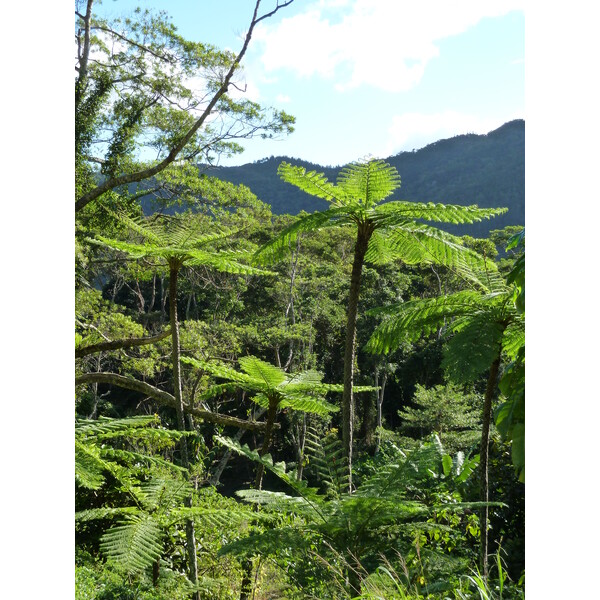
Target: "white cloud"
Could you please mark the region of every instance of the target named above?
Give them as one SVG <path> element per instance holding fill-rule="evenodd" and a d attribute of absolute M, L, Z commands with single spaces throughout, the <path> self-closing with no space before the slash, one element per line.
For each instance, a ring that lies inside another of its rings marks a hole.
<path fill-rule="evenodd" d="M 287 95 L 282 94 L 278 94 L 276 97 L 276 101 L 279 103 L 289 103 L 291 100 L 291 98 Z"/>
<path fill-rule="evenodd" d="M 265 69 L 271 72 L 281 69 L 290 69 L 302 78 L 317 75 L 331 80 L 340 67 L 344 67 L 344 80 L 336 86 L 341 92 L 365 84 L 389 91 L 403 91 L 414 87 L 420 80 L 429 61 L 440 53 L 436 41 L 462 33 L 486 17 L 497 17 L 514 10 L 523 10 L 524 0 L 461 0 L 450 2 L 446 0 L 423 0 L 411 3 L 394 0 L 320 0 L 308 6 L 304 12 L 276 23 L 262 23 L 255 33 L 255 39 L 262 47 L 262 62 Z"/>
<path fill-rule="evenodd" d="M 466 114 L 453 111 L 446 111 L 432 114 L 408 113 L 394 116 L 389 131 L 388 140 L 376 155 L 383 157 L 387 157 L 402 151 L 408 151 L 421 148 L 438 140 L 469 133 L 485 134 L 499 127 L 504 123 L 516 118 L 522 118 L 524 115 L 510 115 L 503 118 L 492 118 Z"/>

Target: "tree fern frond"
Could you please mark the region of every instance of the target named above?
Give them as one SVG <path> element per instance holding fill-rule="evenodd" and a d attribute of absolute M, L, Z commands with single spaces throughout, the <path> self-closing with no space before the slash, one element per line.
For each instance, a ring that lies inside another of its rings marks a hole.
<path fill-rule="evenodd" d="M 344 223 L 349 222 L 346 208 L 333 208 L 320 212 L 316 212 L 300 218 L 290 225 L 283 229 L 277 237 L 261 247 L 258 251 L 255 252 L 253 262 L 264 265 L 273 263 L 287 255 L 290 250 L 290 245 L 295 242 L 299 234 L 305 231 L 313 231 L 328 227 L 334 227 Z"/>
<path fill-rule="evenodd" d="M 343 190 L 328 181 L 324 174 L 313 171 L 307 172 L 305 168 L 282 162 L 278 168 L 278 174 L 282 180 L 295 186 L 305 192 L 334 204 L 343 204 L 346 200 L 346 195 Z"/>
<path fill-rule="evenodd" d="M 471 381 L 490 367 L 493 362 L 500 352 L 504 327 L 498 321 L 489 318 L 489 313 L 482 312 L 462 319 L 453 324 L 452 330 L 456 332 L 450 339 L 444 351 L 444 357 L 442 361 L 442 366 L 451 379 L 459 383 Z"/>
<path fill-rule="evenodd" d="M 480 208 L 475 205 L 468 206 L 433 203 L 425 203 L 405 201 L 391 201 L 376 207 L 370 218 L 379 225 L 387 227 L 401 225 L 407 220 L 421 219 L 427 221 L 457 224 L 469 224 L 503 214 L 507 212 L 508 208 Z"/>
<path fill-rule="evenodd" d="M 444 456 L 444 450 L 438 437 L 434 435 L 431 440 L 403 455 L 399 455 L 397 459 L 381 468 L 371 477 L 366 480 L 356 492 L 356 495 L 391 499 L 404 497 L 408 488 L 412 485 L 417 485 L 436 477 L 442 471 L 442 460 Z"/>
<path fill-rule="evenodd" d="M 75 512 L 75 522 L 84 522 L 103 519 L 109 519 L 117 517 L 122 517 L 128 515 L 136 515 L 141 511 L 136 507 L 104 507 L 100 508 L 90 509 Z"/>
<path fill-rule="evenodd" d="M 503 333 L 502 348 L 511 360 L 515 360 L 519 351 L 525 344 L 525 327 L 524 318 L 520 315 L 514 314 L 513 318 Z"/>
<path fill-rule="evenodd" d="M 268 386 L 274 388 L 286 381 L 286 374 L 282 369 L 253 356 L 243 356 L 238 361 L 241 367 L 249 376 L 258 380 Z"/>
<path fill-rule="evenodd" d="M 100 488 L 105 480 L 104 472 L 112 470 L 110 465 L 100 457 L 100 449 L 93 444 L 83 443 L 75 439 L 75 480 L 79 485 L 88 489 L 96 490 Z"/>
<path fill-rule="evenodd" d="M 256 379 L 247 373 L 238 371 L 230 367 L 212 362 L 200 361 L 191 357 L 181 356 L 182 363 L 188 364 L 202 370 L 209 372 L 215 377 L 229 380 L 235 384 L 238 384 L 252 391 L 260 391 L 262 388 L 260 384 Z M 212 397 L 231 388 L 231 383 L 227 383 L 211 387 L 208 391 L 204 392 L 202 396 Z"/>
<path fill-rule="evenodd" d="M 331 404 L 323 399 L 316 396 L 306 395 L 302 395 L 298 393 L 284 393 L 278 405 L 281 408 L 291 408 L 295 410 L 302 411 L 323 416 L 333 412 L 339 411 L 339 407 Z"/>
<path fill-rule="evenodd" d="M 168 526 L 190 519 L 200 522 L 207 526 L 219 529 L 229 528 L 233 526 L 238 526 L 243 523 L 248 523 L 273 520 L 271 516 L 244 509 L 240 504 L 234 509 L 228 509 L 208 508 L 199 506 L 191 507 L 179 507 L 168 512 L 167 523 Z"/>
<path fill-rule="evenodd" d="M 168 479 L 154 477 L 151 479 L 141 484 L 141 488 L 139 496 L 147 508 L 155 508 L 179 505 L 192 494 L 193 488 L 189 481 Z"/>
<path fill-rule="evenodd" d="M 140 516 L 136 515 L 129 515 L 124 521 L 108 530 L 101 538 L 100 549 L 104 554 L 127 572 L 132 573 L 141 571 L 153 564 L 162 552 L 162 543 L 163 533 L 159 525 L 151 516 L 145 514 Z"/>
<path fill-rule="evenodd" d="M 164 245 L 165 241 L 164 231 L 160 224 L 160 220 L 157 214 L 148 221 L 142 217 L 132 217 L 122 212 L 116 213 L 105 206 L 104 209 L 112 215 L 117 220 L 142 237 L 145 241 L 157 246 Z"/>
<path fill-rule="evenodd" d="M 222 272 L 245 275 L 276 275 L 276 273 L 246 264 L 240 261 L 246 260 L 250 261 L 252 257 L 247 253 L 239 251 L 226 251 L 212 252 L 194 248 L 185 249 L 185 264 L 191 266 L 200 265 L 204 265 L 212 267 Z"/>
<path fill-rule="evenodd" d="M 496 270 L 495 264 L 491 261 L 485 259 L 474 251 L 462 245 L 460 238 L 421 223 L 415 223 L 392 230 L 388 235 L 389 251 L 395 258 L 400 259 L 407 264 L 429 263 L 447 266 L 456 270 L 466 278 L 473 279 L 472 271 L 481 270 Z"/>
<path fill-rule="evenodd" d="M 247 444 L 242 445 L 238 442 L 224 436 L 216 435 L 213 439 L 220 444 L 242 456 L 244 456 L 257 464 L 259 464 L 271 472 L 288 485 L 298 494 L 310 502 L 314 502 L 319 500 L 316 488 L 309 488 L 305 481 L 298 481 L 295 476 L 295 473 L 290 474 L 286 472 L 286 467 L 284 462 L 274 463 L 270 454 L 259 455 L 258 451 L 250 449 Z"/>
<path fill-rule="evenodd" d="M 406 302 L 371 310 L 369 314 L 390 315 L 387 319 L 376 328 L 366 346 L 367 351 L 374 353 L 387 353 L 395 349 L 404 341 L 415 341 L 423 335 L 428 335 L 436 331 L 445 320 L 472 313 L 474 309 L 481 307 L 485 303 L 482 295 L 473 291 L 467 290 L 448 296 L 441 296 L 433 298 Z"/>
<path fill-rule="evenodd" d="M 136 463 L 142 463 L 163 467 L 173 472 L 182 474 L 188 471 L 184 468 L 160 457 L 142 453 L 120 449 L 105 447 L 101 451 L 101 455 L 112 461 L 118 460 L 129 464 Z"/>
<path fill-rule="evenodd" d="M 400 176 L 395 168 L 381 160 L 373 160 L 366 163 L 353 163 L 343 168 L 338 177 L 337 182 L 338 188 L 342 189 L 348 198 L 352 198 L 353 202 L 361 203 L 365 209 L 369 210 L 372 206 L 380 202 L 393 193 L 400 185 Z"/>
<path fill-rule="evenodd" d="M 222 556 L 231 554 L 238 557 L 251 557 L 259 554 L 263 556 L 272 556 L 280 554 L 282 551 L 295 553 L 305 551 L 310 548 L 314 538 L 318 534 L 312 533 L 309 529 L 297 527 L 281 527 L 267 530 L 261 533 L 254 533 L 248 536 L 222 546 L 217 555 Z"/>
<path fill-rule="evenodd" d="M 308 459 L 309 470 L 316 472 L 319 481 L 326 486 L 329 494 L 339 498 L 349 488 L 349 477 L 347 465 L 347 458 L 344 453 L 342 443 L 332 431 L 323 436 L 318 435 L 314 428 L 310 427 L 306 431 L 305 444 L 305 454 Z"/>
<path fill-rule="evenodd" d="M 315 509 L 313 505 L 301 496 L 290 496 L 282 492 L 274 492 L 263 490 L 251 489 L 237 491 L 236 495 L 245 501 L 253 504 L 257 504 L 274 511 L 285 511 L 302 516 L 314 519 L 319 519 L 320 515 Z"/>

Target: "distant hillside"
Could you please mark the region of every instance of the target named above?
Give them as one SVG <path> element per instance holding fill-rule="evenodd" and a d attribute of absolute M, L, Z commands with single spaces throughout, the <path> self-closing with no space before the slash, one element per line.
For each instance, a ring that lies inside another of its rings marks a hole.
<path fill-rule="evenodd" d="M 468 134 L 438 141 L 416 151 L 400 153 L 384 160 L 397 168 L 403 183 L 391 199 L 467 205 L 476 204 L 482 207 L 506 207 L 510 210 L 506 215 L 468 227 L 446 227 L 453 233 L 485 237 L 490 229 L 499 229 L 509 225 L 524 225 L 525 165 L 525 124 L 523 120 L 514 120 L 485 135 Z M 328 207 L 325 201 L 315 198 L 280 180 L 277 174 L 277 166 L 284 160 L 324 174 L 334 181 L 340 168 L 326 167 L 287 157 L 271 157 L 257 162 L 236 167 L 218 167 L 210 170 L 210 174 L 233 183 L 246 185 L 263 201 L 270 204 L 274 214 L 296 214 L 301 211 L 311 212 Z"/>

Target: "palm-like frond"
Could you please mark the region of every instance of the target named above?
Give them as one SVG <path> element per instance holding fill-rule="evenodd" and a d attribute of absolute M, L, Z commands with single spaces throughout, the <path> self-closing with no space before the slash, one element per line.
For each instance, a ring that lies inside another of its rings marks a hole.
<path fill-rule="evenodd" d="M 524 319 L 521 315 L 515 314 L 503 334 L 502 345 L 503 350 L 508 356 L 510 360 L 514 360 L 517 358 L 519 351 L 525 345 L 525 326 Z"/>
<path fill-rule="evenodd" d="M 160 557 L 162 550 L 162 543 L 163 533 L 158 523 L 150 515 L 145 514 L 141 515 L 128 515 L 124 521 L 108 530 L 101 538 L 100 548 L 109 558 L 113 560 L 128 573 L 133 573 L 141 571 L 148 567 Z"/>
<path fill-rule="evenodd" d="M 434 203 L 425 203 L 405 201 L 392 201 L 376 206 L 370 216 L 372 221 L 381 227 L 389 227 L 402 226 L 406 220 L 422 220 L 436 222 L 458 224 L 469 224 L 506 213 L 508 209 L 504 208 L 480 208 L 476 205 L 468 206 Z"/>
<path fill-rule="evenodd" d="M 204 369 L 216 377 L 226 379 L 247 391 L 254 393 L 251 399 L 261 407 L 268 408 L 272 402 L 276 402 L 279 409 L 288 408 L 323 415 L 340 410 L 323 398 L 330 391 L 342 391 L 344 386 L 321 383 L 322 375 L 316 371 L 288 374 L 283 369 L 252 356 L 246 356 L 238 359 L 242 372 L 226 366 L 198 361 L 191 358 L 182 358 L 182 362 Z M 202 398 L 213 397 L 222 393 L 225 389 L 221 383 L 210 388 L 201 395 Z M 361 387 L 356 391 L 362 391 Z"/>
<path fill-rule="evenodd" d="M 78 485 L 88 489 L 96 490 L 100 488 L 105 480 L 104 472 L 109 472 L 111 468 L 110 464 L 102 459 L 99 448 L 92 444 L 85 444 L 76 439 L 75 442 L 75 479 Z"/>
<path fill-rule="evenodd" d="M 189 481 L 159 478 L 155 477 L 148 481 L 141 484 L 139 495 L 145 507 L 151 509 L 161 507 L 178 505 L 191 495 L 193 489 Z"/>
<path fill-rule="evenodd" d="M 243 356 L 239 360 L 240 367 L 251 377 L 257 380 L 270 388 L 276 387 L 284 383 L 287 379 L 286 374 L 282 369 L 253 356 Z"/>
<path fill-rule="evenodd" d="M 382 308 L 371 310 L 369 314 L 381 314 L 389 317 L 376 328 L 366 346 L 367 351 L 374 353 L 387 353 L 395 349 L 404 341 L 414 341 L 423 335 L 428 335 L 436 331 L 445 320 L 469 314 L 481 308 L 484 301 L 482 295 L 477 292 L 467 290 L 450 295 L 395 304 Z"/>
<path fill-rule="evenodd" d="M 260 521 L 270 521 L 272 516 L 251 511 L 240 506 L 236 506 L 235 510 L 229 509 L 210 508 L 199 506 L 193 507 L 179 507 L 170 511 L 166 517 L 166 525 L 169 526 L 190 519 L 201 523 L 206 526 L 218 529 L 224 529 L 239 525 L 242 523 L 250 523 Z"/>
<path fill-rule="evenodd" d="M 305 440 L 305 453 L 308 458 L 310 471 L 315 471 L 320 482 L 326 486 L 329 494 L 339 498 L 349 488 L 349 476 L 347 466 L 347 459 L 344 454 L 342 445 L 337 436 L 330 432 L 324 436 L 319 436 L 313 428 L 307 428 Z"/>
<path fill-rule="evenodd" d="M 338 176 L 338 188 L 344 191 L 347 198 L 351 198 L 353 202 L 361 205 L 366 210 L 379 203 L 393 193 L 400 185 L 400 176 L 395 168 L 381 160 L 373 160 L 366 163 L 353 163 L 344 168 Z"/>
<path fill-rule="evenodd" d="M 394 229 L 386 235 L 385 242 L 388 248 L 387 255 L 401 260 L 407 264 L 432 264 L 443 265 L 455 270 L 464 277 L 479 283 L 472 273 L 483 269 L 496 270 L 494 263 L 486 259 L 474 251 L 462 245 L 461 240 L 457 237 L 425 224 L 413 222 Z M 377 261 L 376 255 L 368 250 L 365 260 L 370 261 Z"/>
<path fill-rule="evenodd" d="M 502 345 L 502 338 L 504 327 L 498 320 L 491 318 L 489 312 L 482 311 L 471 315 L 464 316 L 454 322 L 451 328 L 454 334 L 449 340 L 442 362 L 442 366 L 453 380 L 460 382 L 466 382 L 471 381 L 483 372 L 488 369 L 500 352 Z"/>
<path fill-rule="evenodd" d="M 281 399 L 278 404 L 280 409 L 291 408 L 291 409 L 324 416 L 330 413 L 339 411 L 339 407 L 332 404 L 317 396 L 312 396 L 307 394 L 283 392 Z"/>
<path fill-rule="evenodd" d="M 134 258 L 151 257 L 161 259 L 167 262 L 176 259 L 180 264 L 205 265 L 224 272 L 249 275 L 270 273 L 244 263 L 249 260 L 251 256 L 246 252 L 222 251 L 214 250 L 215 242 L 230 237 L 234 232 L 228 229 L 217 227 L 212 223 L 205 223 L 192 219 L 187 219 L 177 216 L 156 215 L 148 219 L 130 217 L 125 214 L 112 214 L 123 223 L 142 238 L 143 242 L 135 242 L 112 239 L 100 235 L 88 241 L 106 246 L 125 253 Z M 210 225 L 210 231 L 205 230 Z"/>
<path fill-rule="evenodd" d="M 100 417 L 96 420 L 77 419 L 75 423 L 75 436 L 80 439 L 90 436 L 97 437 L 102 435 L 118 433 L 123 434 L 134 429 L 147 426 L 153 423 L 157 423 L 157 417 L 153 415 L 142 415 L 118 419 L 114 419 L 106 417 Z"/>
<path fill-rule="evenodd" d="M 300 189 L 312 195 L 323 199 L 336 205 L 343 205 L 347 199 L 344 189 L 335 185 L 328 181 L 324 174 L 318 173 L 314 171 L 307 172 L 305 168 L 282 162 L 278 168 L 278 174 L 283 181 L 294 185 Z"/>
<path fill-rule="evenodd" d="M 269 264 L 275 262 L 285 256 L 289 249 L 290 245 L 295 242 L 299 234 L 309 231 L 316 231 L 324 228 L 335 227 L 353 222 L 349 219 L 347 209 L 338 207 L 315 213 L 299 218 L 281 231 L 277 237 L 261 247 L 254 255 L 254 262 L 258 264 Z"/>

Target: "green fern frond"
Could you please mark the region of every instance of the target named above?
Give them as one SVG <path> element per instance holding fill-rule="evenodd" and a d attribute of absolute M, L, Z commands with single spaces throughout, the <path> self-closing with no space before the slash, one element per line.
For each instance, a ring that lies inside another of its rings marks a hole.
<path fill-rule="evenodd" d="M 84 437 L 97 437 L 106 434 L 114 433 L 125 434 L 129 431 L 136 428 L 145 427 L 151 424 L 155 424 L 159 422 L 156 415 L 142 415 L 117 419 L 106 417 L 100 417 L 96 420 L 80 419 L 76 419 L 75 424 L 75 436 L 80 439 Z"/>
<path fill-rule="evenodd" d="M 177 523 L 191 519 L 206 526 L 218 529 L 225 529 L 237 526 L 243 523 L 248 523 L 268 521 L 272 520 L 271 516 L 244 509 L 243 507 L 238 505 L 235 510 L 200 507 L 182 507 L 169 511 L 165 524 L 169 527 Z"/>
<path fill-rule="evenodd" d="M 305 552 L 312 546 L 315 535 L 308 529 L 297 527 L 279 527 L 275 529 L 270 529 L 260 533 L 254 533 L 248 536 L 222 546 L 216 556 L 233 555 L 239 557 L 251 557 L 259 554 L 263 556 L 277 556 L 284 552 L 288 553 L 293 552 L 296 556 L 298 552 Z"/>
<path fill-rule="evenodd" d="M 100 449 L 94 445 L 80 442 L 76 438 L 75 443 L 75 481 L 81 486 L 88 489 L 96 490 L 100 488 L 105 480 L 104 472 L 111 472 L 111 465 L 103 460 L 100 455 Z"/>
<path fill-rule="evenodd" d="M 240 367 L 250 376 L 269 387 L 274 388 L 286 381 L 286 374 L 282 369 L 253 356 L 243 356 L 239 360 Z"/>
<path fill-rule="evenodd" d="M 290 251 L 290 247 L 296 240 L 299 234 L 306 231 L 314 231 L 324 228 L 335 227 L 345 223 L 351 222 L 348 218 L 346 208 L 331 208 L 324 211 L 314 213 L 298 219 L 293 223 L 282 230 L 278 236 L 263 246 L 255 252 L 253 262 L 264 265 L 273 263 L 285 257 Z"/>
<path fill-rule="evenodd" d="M 282 162 L 278 168 L 278 174 L 282 180 L 295 186 L 309 194 L 323 199 L 334 204 L 344 204 L 346 197 L 344 190 L 328 181 L 324 174 L 313 171 L 307 172 L 305 168 Z"/>
<path fill-rule="evenodd" d="M 181 480 L 166 479 L 155 477 L 141 484 L 139 496 L 146 508 L 155 508 L 179 505 L 192 494 L 193 488 L 189 481 Z"/>
<path fill-rule="evenodd" d="M 463 277 L 477 281 L 472 275 L 472 271 L 489 270 L 496 270 L 494 263 L 485 259 L 474 251 L 462 245 L 460 238 L 421 223 L 414 223 L 391 230 L 387 236 L 388 254 L 408 264 L 432 264 L 443 265 L 454 269 L 460 273 Z M 371 260 L 374 256 L 368 252 L 364 260 Z"/>
<path fill-rule="evenodd" d="M 224 436 L 216 435 L 213 439 L 220 444 L 242 456 L 244 456 L 257 464 L 261 465 L 275 475 L 282 481 L 291 487 L 297 493 L 309 502 L 319 502 L 319 496 L 316 489 L 308 487 L 305 481 L 298 481 L 295 476 L 295 473 L 287 473 L 285 463 L 282 462 L 274 463 L 270 454 L 259 455 L 258 451 L 250 449 L 247 444 L 242 445 L 238 442 Z"/>
<path fill-rule="evenodd" d="M 284 393 L 278 405 L 280 409 L 289 408 L 295 410 L 324 416 L 330 413 L 336 412 L 340 410 L 337 406 L 331 404 L 323 399 L 316 396 L 304 395 L 293 393 Z"/>
<path fill-rule="evenodd" d="M 503 333 L 502 346 L 503 351 L 507 354 L 510 360 L 516 360 L 519 350 L 525 345 L 525 325 L 523 315 L 514 314 L 513 318 Z"/>
<path fill-rule="evenodd" d="M 75 522 L 84 522 L 103 519 L 109 519 L 117 517 L 122 517 L 128 515 L 137 515 L 141 511 L 136 507 L 103 507 L 101 508 L 89 509 L 81 511 L 75 512 Z"/>
<path fill-rule="evenodd" d="M 358 202 L 367 210 L 393 193 L 400 185 L 400 176 L 395 168 L 381 160 L 373 160 L 366 163 L 353 163 L 343 168 L 338 177 L 337 182 L 338 188 L 345 192 L 346 197 L 352 198 L 353 203 Z"/>
<path fill-rule="evenodd" d="M 442 366 L 452 380 L 460 383 L 471 381 L 483 372 L 488 369 L 500 353 L 504 328 L 500 322 L 489 318 L 489 313 L 482 312 L 458 320 L 453 324 L 452 329 L 455 333 L 450 339 L 444 353 Z"/>
<path fill-rule="evenodd" d="M 369 314 L 389 316 L 386 320 L 377 327 L 365 347 L 369 352 L 382 354 L 387 353 L 395 349 L 404 341 L 415 341 L 423 335 L 428 335 L 434 332 L 448 319 L 470 314 L 484 305 L 485 301 L 481 294 L 468 290 L 451 295 L 411 301 L 371 310 Z"/>
<path fill-rule="evenodd" d="M 105 555 L 128 573 L 133 573 L 141 571 L 153 564 L 160 556 L 162 552 L 162 543 L 163 533 L 158 523 L 148 515 L 128 515 L 124 521 L 108 530 L 101 538 L 100 549 Z"/>
<path fill-rule="evenodd" d="M 145 464 L 159 466 L 167 469 L 175 473 L 183 474 L 187 472 L 186 469 L 160 457 L 142 453 L 107 447 L 103 447 L 100 454 L 111 461 L 119 461 L 128 464 Z"/>
<path fill-rule="evenodd" d="M 506 213 L 508 208 L 480 208 L 476 205 L 466 206 L 435 203 L 426 203 L 403 201 L 391 201 L 376 207 L 370 218 L 379 226 L 392 227 L 401 226 L 408 220 L 421 219 L 427 221 L 457 224 L 470 224 Z"/>
<path fill-rule="evenodd" d="M 309 468 L 316 472 L 318 480 L 325 486 L 329 494 L 338 498 L 349 488 L 349 475 L 347 467 L 347 458 L 344 453 L 342 443 L 334 433 L 329 432 L 324 436 L 319 435 L 314 428 L 308 427 L 305 438 L 305 453 L 309 461 Z"/>
<path fill-rule="evenodd" d="M 260 505 L 274 512 L 281 512 L 283 511 L 314 520 L 319 520 L 322 518 L 319 512 L 315 510 L 315 506 L 300 496 L 290 496 L 282 492 L 273 492 L 264 490 L 252 489 L 240 490 L 236 492 L 237 496 L 249 503 Z"/>

